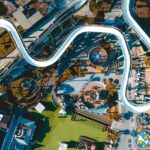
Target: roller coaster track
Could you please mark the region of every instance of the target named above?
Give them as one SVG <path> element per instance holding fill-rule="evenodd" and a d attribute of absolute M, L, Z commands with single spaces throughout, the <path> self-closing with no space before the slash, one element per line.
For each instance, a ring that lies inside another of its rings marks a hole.
<path fill-rule="evenodd" d="M 129 50 L 127 44 L 123 35 L 117 28 L 102 26 L 95 26 L 97 25 L 89 26 L 82 26 L 77 28 L 73 31 L 70 34 L 62 44 L 56 51 L 56 52 L 53 56 L 48 59 L 43 61 L 32 58 L 28 53 L 17 30 L 16 29 L 13 25 L 13 24 L 6 20 L 2 19 L 0 19 L 0 27 L 5 28 L 11 35 L 16 45 L 21 53 L 23 58 L 30 64 L 37 67 L 45 67 L 49 66 L 53 64 L 60 58 L 67 48 L 76 37 L 82 33 L 90 32 L 97 33 L 111 34 L 115 36 L 118 40 L 122 50 L 124 57 L 124 69 L 121 83 L 121 87 L 120 91 L 121 99 L 123 103 L 129 110 L 137 112 L 141 112 L 148 111 L 150 108 L 150 104 L 139 106 L 132 105 L 128 100 L 126 96 L 126 91 L 128 80 L 130 68 L 130 59 Z M 124 15 L 127 19 L 128 21 L 132 21 L 132 25 L 131 27 L 138 33 L 136 34 L 140 36 L 143 38 L 141 38 L 148 47 L 150 47 L 150 41 L 148 37 L 144 35 L 144 32 L 138 25 L 135 21 L 130 14 L 129 6 L 130 2 L 130 0 L 125 0 L 124 3 L 123 7 Z"/>
<path fill-rule="evenodd" d="M 122 11 L 123 9 L 123 15 L 125 19 L 131 28 L 133 28 L 141 41 L 143 42 L 148 49 L 150 49 L 150 39 L 149 37 L 139 25 L 134 19 L 131 14 L 130 12 L 131 0 L 123 0 Z M 133 3 L 134 0 L 132 0 Z"/>

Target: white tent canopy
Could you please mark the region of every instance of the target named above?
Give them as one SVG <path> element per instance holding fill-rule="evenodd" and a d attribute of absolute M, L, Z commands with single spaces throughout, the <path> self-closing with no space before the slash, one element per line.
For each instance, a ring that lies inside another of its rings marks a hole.
<path fill-rule="evenodd" d="M 67 113 L 64 109 L 61 109 L 59 112 L 59 114 L 64 115 L 68 114 Z"/>
<path fill-rule="evenodd" d="M 35 110 L 39 112 L 40 113 L 42 113 L 44 111 L 45 107 L 46 106 L 44 106 L 40 103 L 39 103 L 35 106 Z"/>
<path fill-rule="evenodd" d="M 68 144 L 62 143 L 60 143 L 59 146 L 58 150 L 67 150 Z"/>

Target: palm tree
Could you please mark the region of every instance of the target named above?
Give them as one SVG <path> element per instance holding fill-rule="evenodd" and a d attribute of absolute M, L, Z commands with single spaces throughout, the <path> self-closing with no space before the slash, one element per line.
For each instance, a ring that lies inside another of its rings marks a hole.
<path fill-rule="evenodd" d="M 146 58 L 145 61 L 147 62 L 145 62 L 147 66 L 150 66 L 150 58 Z"/>

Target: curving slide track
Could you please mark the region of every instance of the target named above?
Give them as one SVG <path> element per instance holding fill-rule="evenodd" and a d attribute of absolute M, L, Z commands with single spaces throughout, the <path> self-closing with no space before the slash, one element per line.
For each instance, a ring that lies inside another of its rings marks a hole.
<path fill-rule="evenodd" d="M 123 13 L 123 15 L 125 19 L 129 25 L 129 26 L 133 28 L 137 34 L 139 38 L 139 40 L 140 38 L 142 42 L 146 45 L 149 50 L 150 48 L 150 39 L 149 37 L 143 30 L 139 25 L 134 19 L 131 14 L 130 11 L 131 0 L 124 0 L 123 3 L 122 7 Z"/>
<path fill-rule="evenodd" d="M 102 33 L 108 34 L 112 34 L 116 36 L 120 44 L 124 57 L 124 68 L 120 91 L 121 97 L 123 103 L 129 110 L 137 112 L 144 112 L 149 110 L 150 108 L 150 104 L 148 104 L 141 106 L 135 106 L 130 103 L 129 102 L 126 96 L 126 91 L 128 79 L 130 68 L 130 57 L 128 47 L 125 41 L 124 37 L 120 31 L 115 28 L 110 27 L 98 26 L 83 26 L 76 29 L 70 33 L 70 34 L 60 47 L 59 47 L 54 55 L 48 59 L 43 61 L 40 61 L 33 58 L 29 55 L 23 43 L 21 38 L 20 38 L 19 34 L 13 24 L 6 20 L 2 19 L 0 19 L 0 27 L 5 28 L 11 35 L 14 40 L 15 43 L 21 53 L 23 58 L 30 64 L 37 67 L 46 67 L 51 65 L 57 61 L 65 51 L 67 48 L 71 43 L 79 34 L 87 32 Z M 146 44 L 150 45 L 150 43 L 148 39 L 143 37 L 142 39 L 144 40 Z M 130 12 L 128 12 L 126 17 L 129 19 L 131 19 L 131 18 Z M 141 29 L 142 30 L 138 30 L 138 32 L 142 32 L 138 35 L 143 34 L 144 31 Z M 136 27 L 132 24 L 131 28 L 132 27 L 138 29 L 136 25 Z M 123 6 L 127 8 L 126 11 L 129 11 L 129 7 Z M 130 3 L 130 0 L 125 0 L 126 2 L 129 1 Z M 130 18 L 127 17 L 129 17 L 130 15 Z"/>

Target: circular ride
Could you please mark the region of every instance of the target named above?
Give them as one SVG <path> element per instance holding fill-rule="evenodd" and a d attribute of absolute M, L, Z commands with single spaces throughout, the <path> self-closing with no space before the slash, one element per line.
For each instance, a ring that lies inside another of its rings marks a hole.
<path fill-rule="evenodd" d="M 150 145 L 150 135 L 147 131 L 143 131 L 139 133 L 138 133 L 135 139 L 135 142 L 138 147 L 143 148 L 148 148 Z"/>
<path fill-rule="evenodd" d="M 31 94 L 35 93 L 37 91 L 38 87 L 36 81 L 32 79 L 27 79 L 23 80 L 23 82 L 21 84 L 20 92 L 22 95 L 29 96 Z"/>
<path fill-rule="evenodd" d="M 142 125 L 148 125 L 149 123 L 150 118 L 148 114 L 146 113 L 141 113 L 137 115 L 136 120 L 137 124 Z"/>
<path fill-rule="evenodd" d="M 14 104 L 16 104 L 20 106 L 31 108 L 32 107 L 40 101 L 42 96 L 40 91 L 40 87 L 38 81 L 37 81 L 34 79 L 29 77 L 27 78 L 22 78 L 15 81 L 11 83 L 10 87 L 10 91 L 7 92 L 8 100 L 12 102 Z"/>
<path fill-rule="evenodd" d="M 108 57 L 107 51 L 105 49 L 98 47 L 96 47 L 92 49 L 91 50 L 89 53 L 89 59 L 92 64 L 98 66 L 104 66 L 106 64 Z"/>

